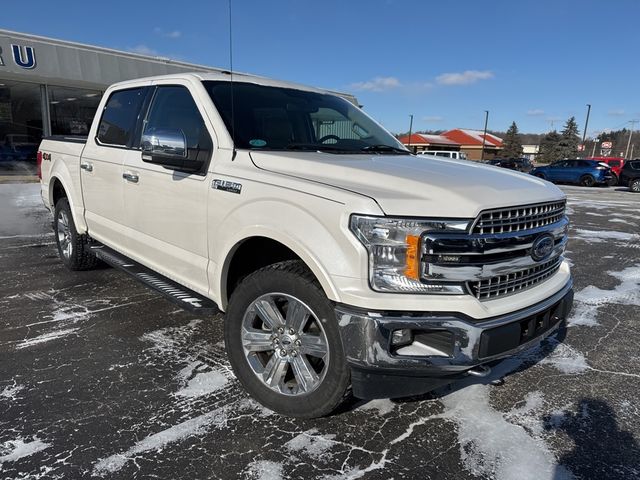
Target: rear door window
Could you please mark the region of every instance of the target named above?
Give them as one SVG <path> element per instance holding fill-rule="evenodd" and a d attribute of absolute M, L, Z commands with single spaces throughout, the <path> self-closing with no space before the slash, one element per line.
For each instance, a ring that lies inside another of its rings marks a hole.
<path fill-rule="evenodd" d="M 98 142 L 104 145 L 127 147 L 130 146 L 133 139 L 138 117 L 147 91 L 145 87 L 116 91 L 111 94 L 104 108 L 98 129 L 97 138 Z"/>

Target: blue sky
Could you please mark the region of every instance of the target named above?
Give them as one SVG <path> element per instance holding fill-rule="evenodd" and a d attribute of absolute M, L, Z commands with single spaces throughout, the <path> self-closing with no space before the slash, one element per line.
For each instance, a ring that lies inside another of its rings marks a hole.
<path fill-rule="evenodd" d="M 593 105 L 587 134 L 629 126 L 629 120 L 640 119 L 638 36 L 640 4 L 637 0 L 529 0 L 464 0 L 443 2 L 410 0 L 327 0 L 321 1 L 285 0 L 232 0 L 234 70 L 355 93 L 367 112 L 393 132 L 407 131 L 410 113 L 414 115 L 414 129 L 483 128 L 484 110 L 489 110 L 489 129 L 506 130 L 513 120 L 523 132 L 542 132 L 561 127 L 568 117 L 575 116 L 581 129 L 584 125 L 587 103 Z M 1 28 L 106 47 L 169 57 L 196 63 L 229 68 L 228 0 L 140 1 L 111 0 L 107 2 L 31 0 L 27 12 L 23 2 L 4 3 Z"/>

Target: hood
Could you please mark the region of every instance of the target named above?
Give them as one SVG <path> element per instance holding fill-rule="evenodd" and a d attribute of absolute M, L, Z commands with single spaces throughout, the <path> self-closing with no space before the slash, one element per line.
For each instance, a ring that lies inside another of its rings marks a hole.
<path fill-rule="evenodd" d="M 318 152 L 261 152 L 251 151 L 251 158 L 257 167 L 272 172 L 293 176 L 343 189 L 373 198 L 387 215 L 435 217 L 473 218 L 483 209 L 529 204 L 561 199 L 565 196 L 555 185 L 530 175 L 474 162 L 403 155 L 340 155 Z"/>

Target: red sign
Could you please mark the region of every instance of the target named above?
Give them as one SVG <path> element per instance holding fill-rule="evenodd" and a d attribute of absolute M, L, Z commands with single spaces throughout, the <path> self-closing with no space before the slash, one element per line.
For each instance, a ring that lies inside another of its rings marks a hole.
<path fill-rule="evenodd" d="M 577 149 L 580 153 L 581 152 L 585 150 L 585 145 L 583 144 L 579 144 Z"/>
<path fill-rule="evenodd" d="M 605 141 L 601 143 L 601 148 L 606 149 L 611 149 L 612 147 L 612 142 L 610 141 Z"/>

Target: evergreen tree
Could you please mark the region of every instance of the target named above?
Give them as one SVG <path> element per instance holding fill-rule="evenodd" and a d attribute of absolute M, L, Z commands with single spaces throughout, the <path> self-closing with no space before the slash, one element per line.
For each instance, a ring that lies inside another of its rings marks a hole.
<path fill-rule="evenodd" d="M 561 138 L 559 144 L 559 148 L 560 158 L 577 158 L 578 152 L 578 146 L 580 142 L 579 132 L 575 117 L 571 117 L 567 121 L 561 133 Z"/>
<path fill-rule="evenodd" d="M 562 139 L 561 135 L 557 131 L 553 130 L 546 135 L 540 142 L 538 160 L 539 160 L 545 163 L 549 163 L 563 158 L 560 143 Z"/>
<path fill-rule="evenodd" d="M 522 154 L 523 149 L 517 125 L 514 121 L 506 133 L 503 143 L 503 149 L 501 155 L 506 158 L 519 158 Z"/>

